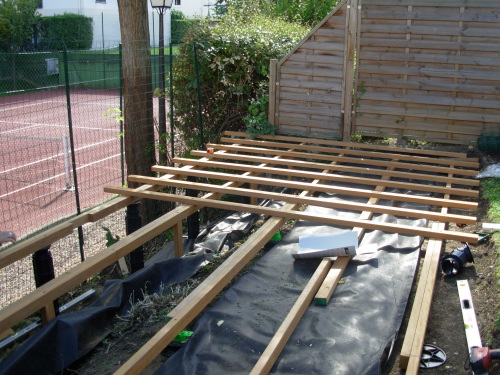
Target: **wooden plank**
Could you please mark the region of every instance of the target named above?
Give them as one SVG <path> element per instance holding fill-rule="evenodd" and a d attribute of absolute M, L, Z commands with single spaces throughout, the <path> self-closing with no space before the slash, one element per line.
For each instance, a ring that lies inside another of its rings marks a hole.
<path fill-rule="evenodd" d="M 361 104 L 358 111 L 364 113 L 369 113 L 385 115 L 394 115 L 404 117 L 416 117 L 425 118 L 448 119 L 479 122 L 492 123 L 496 124 L 500 122 L 500 115 L 487 113 L 482 113 L 464 112 L 456 111 L 452 112 L 444 110 L 438 110 L 426 108 L 395 108 L 397 107 L 389 108 L 388 106 L 376 105 L 367 105 Z"/>
<path fill-rule="evenodd" d="M 389 167 L 395 165 L 395 162 L 377 159 L 359 158 L 354 158 L 336 155 L 314 154 L 302 152 L 255 147 L 237 145 L 215 144 L 211 143 L 206 145 L 215 149 L 231 151 L 239 151 L 247 153 L 256 154 L 278 155 L 290 158 L 307 159 L 331 161 L 337 161 L 341 160 L 346 163 L 351 163 L 365 165 Z M 446 173 L 450 170 L 448 168 L 432 165 L 397 162 L 398 168 L 407 169 L 414 171 L 423 171 L 437 173 Z M 453 168 L 452 171 L 454 175 L 470 176 L 473 177 L 477 175 L 477 171 L 471 170 Z"/>
<path fill-rule="evenodd" d="M 174 309 L 167 315 L 170 319 L 167 324 L 144 345 L 121 367 L 116 371 L 114 375 L 138 374 L 176 337 L 178 333 L 188 325 L 222 290 L 241 270 L 269 240 L 286 221 L 282 218 L 271 218 L 261 227 L 255 233 L 212 273 Z M 291 210 L 295 206 L 285 206 Z"/>
<path fill-rule="evenodd" d="M 445 41 L 421 40 L 412 40 L 408 41 L 405 39 L 372 38 L 365 38 L 361 42 L 361 47 L 381 47 L 404 48 L 411 48 L 415 50 L 422 49 L 430 50 L 431 49 L 443 51 L 444 50 L 457 51 L 455 50 L 470 51 L 500 52 L 500 46 L 496 43 L 488 43 L 460 42 Z"/>
<path fill-rule="evenodd" d="M 347 189 L 329 185 L 319 184 L 314 187 L 316 191 L 367 197 L 367 198 L 374 197 L 391 200 L 402 201 L 420 204 L 425 204 L 475 210 L 477 207 L 477 202 L 472 202 L 456 200 L 435 198 L 433 197 L 421 197 L 413 195 L 385 192 L 380 192 L 364 189 L 351 188 Z M 267 185 L 304 190 L 309 188 L 309 184 L 304 182 L 280 180 L 269 178 L 249 176 L 242 176 L 225 173 L 205 171 L 191 170 L 189 171 L 178 171 L 178 173 L 185 175 L 190 175 L 198 177 L 221 179 L 232 181 L 237 181 L 243 183 L 257 183 L 263 185 Z M 168 172 L 174 168 L 165 166 L 153 166 L 152 170 L 156 172 Z"/>
<path fill-rule="evenodd" d="M 307 308 L 313 299 L 314 295 L 330 269 L 331 261 L 329 258 L 324 258 L 311 278 L 305 287 L 303 291 L 266 348 L 250 373 L 251 375 L 264 374 L 268 374 L 287 342 Z"/>
<path fill-rule="evenodd" d="M 439 239 L 431 238 L 429 240 L 427 249 L 421 271 L 420 277 L 415 295 L 414 301 L 400 355 L 399 364 L 399 368 L 407 369 L 409 364 L 411 368 L 407 372 L 408 375 L 417 374 L 420 362 L 423 345 L 432 299 L 435 282 L 443 241 Z M 433 223 L 432 228 L 436 230 L 442 230 L 446 229 L 445 223 Z M 442 208 L 441 213 L 447 213 L 447 208 Z M 445 197 L 449 198 L 449 195 Z"/>
<path fill-rule="evenodd" d="M 363 100 L 370 100 L 383 102 L 406 103 L 449 106 L 453 106 L 473 108 L 498 109 L 498 101 L 492 100 L 484 100 L 472 98 L 462 98 L 444 97 L 436 95 L 430 95 L 423 92 L 419 95 L 409 95 L 389 93 L 373 92 L 368 92 L 363 95 Z"/>
<path fill-rule="evenodd" d="M 402 160 L 428 164 L 445 165 L 449 165 L 449 160 L 432 157 L 428 157 L 412 155 L 406 155 L 399 153 L 369 151 L 350 149 L 310 145 L 304 144 L 293 147 L 297 150 L 304 150 L 316 152 L 320 152 L 323 154 L 333 154 L 342 153 L 342 159 L 349 163 L 351 159 L 344 159 L 344 155 L 348 155 L 365 156 L 371 158 L 377 158 L 384 159 L 397 158 L 399 162 Z M 237 141 L 239 145 L 249 145 L 261 147 L 286 148 L 291 145 L 288 143 L 275 141 L 273 142 L 264 140 L 250 139 L 241 139 Z M 479 163 L 475 161 L 469 161 L 467 159 L 454 161 L 454 165 L 458 166 L 479 169 Z M 234 139 L 226 137 L 221 137 L 220 142 L 228 142 L 232 143 Z M 313 153 L 313 157 L 317 156 Z"/>
<path fill-rule="evenodd" d="M 167 214 L 146 225 L 107 248 L 107 250 L 87 259 L 61 275 L 38 288 L 31 293 L 11 304 L 3 308 L 0 312 L 0 331 L 6 330 L 18 322 L 28 317 L 38 311 L 45 308 L 60 296 L 91 277 L 104 268 L 121 258 L 147 241 L 162 233 L 183 218 L 188 216 L 197 210 L 196 207 L 180 207 L 173 210 Z M 50 307 L 47 311 L 50 317 Z"/>
<path fill-rule="evenodd" d="M 350 257 L 342 256 L 337 258 L 331 267 L 328 273 L 319 289 L 314 298 L 314 303 L 317 305 L 325 306 L 327 305 L 341 278 L 343 273 L 346 268 L 349 261 L 350 261 Z"/>
<path fill-rule="evenodd" d="M 414 357 L 418 364 L 420 363 L 423 344 L 425 336 L 425 328 L 427 324 L 430 307 L 432 300 L 433 290 L 435 282 L 435 278 L 438 268 L 441 253 L 442 241 L 430 239 L 428 244 L 420 277 L 422 281 L 419 281 L 409 321 L 399 359 L 399 367 L 407 370 L 406 374 L 410 375 L 410 373 L 417 374 L 418 370 L 417 364 L 417 372 L 408 368 L 410 358 Z M 414 342 L 419 349 L 414 348 Z"/>
<path fill-rule="evenodd" d="M 434 0 L 418 0 L 418 2 L 414 0 L 363 0 L 363 5 L 392 6 L 407 6 L 411 5 L 415 6 L 424 7 L 440 8 L 453 7 L 451 8 L 466 6 L 470 9 L 479 8 L 500 8 L 500 3 L 495 2 L 490 0 L 476 0 L 472 1 L 464 0 L 440 0 L 438 3 Z"/>
<path fill-rule="evenodd" d="M 60 239 L 72 234 L 74 229 L 72 221 L 67 221 L 41 233 L 33 237 L 18 243 L 0 252 L 0 269 L 5 267 L 23 258 L 32 254 L 36 251 L 55 242 Z"/>
<path fill-rule="evenodd" d="M 316 145 L 350 147 L 360 149 L 380 150 L 423 155 L 431 155 L 434 157 L 458 158 L 459 159 L 465 158 L 477 162 L 478 158 L 468 158 L 466 154 L 457 152 L 434 150 L 428 150 L 405 148 L 401 148 L 390 146 L 371 144 L 356 143 L 352 142 L 335 141 L 324 139 L 317 139 L 311 138 L 309 139 L 301 137 L 301 138 L 290 136 L 285 136 L 277 135 L 273 136 L 267 135 L 262 135 L 258 137 L 260 139 L 282 141 L 299 143 L 310 143 Z M 223 135 L 234 137 L 243 138 L 251 138 L 248 134 L 243 132 L 227 131 Z"/>
<path fill-rule="evenodd" d="M 441 231 L 434 231 L 429 228 L 416 228 L 412 226 L 384 223 L 377 223 L 356 219 L 334 218 L 326 218 L 300 212 L 255 206 L 247 204 L 220 201 L 208 200 L 201 198 L 189 197 L 157 192 L 141 191 L 134 189 L 115 187 L 105 187 L 104 191 L 110 193 L 137 197 L 165 201 L 170 201 L 190 205 L 211 207 L 215 208 L 260 214 L 285 218 L 316 222 L 335 225 L 358 227 L 367 229 L 380 230 L 389 232 L 420 236 L 454 240 L 465 242 L 478 243 L 478 235 L 460 232 L 449 231 L 445 230 Z"/>
<path fill-rule="evenodd" d="M 440 25 L 437 27 L 433 27 L 413 25 L 399 25 L 377 24 L 363 24 L 360 30 L 364 33 L 371 33 L 402 34 L 409 33 L 417 35 L 435 35 L 458 36 L 456 35 L 479 37 L 500 37 L 500 30 L 494 27 L 488 28 L 481 28 L 453 26 L 448 26 L 445 24 Z"/>
<path fill-rule="evenodd" d="M 360 173 L 364 175 L 381 175 L 379 176 L 389 175 L 392 177 L 398 177 L 413 180 L 430 181 L 442 183 L 451 183 L 460 185 L 477 186 L 478 181 L 465 179 L 455 178 L 450 179 L 449 177 L 436 175 L 407 172 L 393 171 L 388 171 L 384 169 L 367 168 L 338 165 L 334 168 L 341 172 L 347 172 Z M 251 163 L 254 162 L 266 162 L 273 159 L 272 158 L 247 155 L 232 154 L 228 153 L 221 154 L 217 153 L 212 154 L 215 159 L 219 159 L 243 161 Z M 281 160 L 280 164 L 294 167 L 310 169 L 323 169 L 325 165 L 324 163 L 311 162 L 299 160 L 287 159 L 279 159 Z M 207 153 L 203 151 L 192 151 L 191 154 L 198 156 L 203 156 Z M 156 171 L 161 172 L 161 170 Z"/>
<path fill-rule="evenodd" d="M 485 67 L 491 66 L 492 67 L 496 67 L 500 66 L 500 62 L 495 60 L 490 57 L 474 56 L 475 57 L 459 55 L 461 56 L 435 53 L 434 54 L 428 53 L 412 53 L 408 54 L 393 52 L 360 51 L 359 57 L 363 65 L 365 64 L 364 60 L 371 60 L 379 62 L 384 61 L 409 62 L 427 63 L 446 64 L 458 64 Z M 472 69 L 469 66 L 468 69 Z M 499 92 L 496 89 L 495 92 Z"/>
<path fill-rule="evenodd" d="M 422 218 L 430 220 L 439 221 L 468 224 L 474 224 L 477 222 L 475 217 L 462 215 L 445 214 L 429 211 L 395 207 L 373 204 L 365 205 L 354 202 L 344 201 L 331 201 L 313 197 L 300 197 L 295 195 L 271 192 L 254 189 L 223 187 L 216 185 L 175 180 L 165 181 L 158 178 L 145 176 L 129 175 L 128 180 L 134 182 L 149 184 L 159 183 L 163 186 L 171 186 L 202 191 L 216 192 L 223 194 L 231 194 L 266 199 L 273 199 L 277 201 L 283 201 L 291 203 L 306 204 L 322 207 L 338 208 L 356 211 L 368 211 L 376 213 L 387 214 L 404 217 Z"/>
<path fill-rule="evenodd" d="M 214 168 L 230 170 L 250 171 L 259 174 L 263 174 L 287 176 L 313 179 L 317 177 L 317 172 L 298 170 L 289 168 L 263 167 L 246 164 L 212 161 L 204 161 L 199 159 L 179 158 L 174 158 L 174 162 L 180 164 L 192 165 L 204 168 Z M 345 182 L 358 184 L 371 185 L 375 186 L 380 185 L 388 187 L 418 191 L 423 191 L 444 194 L 449 193 L 449 189 L 445 186 L 431 185 L 415 183 L 376 179 L 328 173 L 322 176 L 322 180 L 327 181 Z M 457 188 L 454 187 L 454 195 L 460 196 L 479 197 L 479 193 L 477 190 Z M 463 185 L 478 186 L 480 181 L 474 180 L 465 180 Z M 473 181 L 473 185 L 468 183 Z M 335 167 L 330 170 L 334 171 Z"/>
<path fill-rule="evenodd" d="M 372 8 L 366 6 L 366 3 L 362 11 L 362 17 L 364 20 L 373 19 L 378 19 L 385 20 L 389 19 L 394 20 L 408 20 L 445 21 L 458 21 L 470 22 L 497 23 L 500 18 L 500 10 L 496 9 L 493 10 L 487 9 L 481 12 L 478 10 L 464 14 L 451 12 L 447 8 L 432 7 L 427 10 L 418 8 L 412 12 L 407 12 L 400 10 L 392 10 L 388 12 L 387 8 L 380 9 L 380 7 Z"/>

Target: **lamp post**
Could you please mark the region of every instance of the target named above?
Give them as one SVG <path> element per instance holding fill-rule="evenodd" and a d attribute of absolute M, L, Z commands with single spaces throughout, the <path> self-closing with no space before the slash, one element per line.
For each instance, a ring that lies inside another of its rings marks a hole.
<path fill-rule="evenodd" d="M 158 117 L 159 125 L 159 141 L 161 144 L 164 140 L 163 137 L 166 132 L 166 121 L 165 98 L 165 87 L 164 54 L 164 28 L 163 17 L 167 10 L 171 8 L 173 0 L 150 0 L 152 8 L 156 9 L 159 15 L 159 86 L 160 92 L 158 100 L 159 108 L 159 113 Z M 167 148 L 165 144 L 165 147 L 160 147 L 159 158 L 159 165 L 165 165 L 167 160 L 165 152 L 166 153 Z"/>

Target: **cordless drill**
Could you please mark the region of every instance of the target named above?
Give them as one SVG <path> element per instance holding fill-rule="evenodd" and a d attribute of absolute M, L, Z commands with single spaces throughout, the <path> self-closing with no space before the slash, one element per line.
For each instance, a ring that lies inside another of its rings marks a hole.
<path fill-rule="evenodd" d="M 470 364 L 471 368 L 475 374 L 480 374 L 487 373 L 491 365 L 492 359 L 500 359 L 500 349 L 493 349 L 493 350 L 488 347 L 479 347 L 475 346 L 471 347 L 470 360 Z"/>

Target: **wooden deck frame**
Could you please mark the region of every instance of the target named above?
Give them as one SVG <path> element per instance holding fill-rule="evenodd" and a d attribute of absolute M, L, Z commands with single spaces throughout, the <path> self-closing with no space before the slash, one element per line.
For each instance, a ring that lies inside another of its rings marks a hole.
<path fill-rule="evenodd" d="M 176 159 L 177 163 L 186 160 L 186 166 L 172 169 L 157 166 L 152 169 L 168 173 L 158 179 L 141 176 L 130 177 L 146 184 L 137 189 L 108 188 L 108 190 L 134 196 L 119 198 L 74 218 L 50 231 L 0 253 L 0 268 L 5 266 L 72 232 L 77 227 L 89 221 L 95 221 L 143 197 L 172 200 L 183 205 L 114 244 L 103 253 L 88 259 L 73 269 L 51 281 L 0 312 L 0 332 L 6 331 L 14 324 L 41 309 L 48 320 L 54 318 L 52 301 L 160 232 L 172 227 L 179 238 L 181 220 L 205 206 L 261 213 L 272 217 L 249 240 L 208 279 L 169 314 L 171 321 L 147 344 L 136 353 L 117 373 L 136 373 L 147 365 L 222 289 L 289 218 L 308 220 L 353 227 L 360 233 L 367 229 L 377 229 L 435 238 L 437 242 L 448 238 L 476 243 L 477 235 L 440 229 L 436 231 L 430 228 L 417 228 L 401 225 L 388 225 L 371 221 L 371 215 L 381 212 L 395 215 L 424 217 L 432 221 L 437 220 L 440 226 L 455 221 L 473 223 L 475 219 L 472 213 L 476 208 L 476 181 L 470 178 L 475 167 L 474 160 L 470 163 L 462 154 L 400 149 L 382 146 L 289 137 L 263 137 L 258 149 L 259 156 L 249 154 L 247 146 L 237 145 L 248 141 L 247 134 L 231 132 L 233 153 L 222 150 L 213 154 L 197 151 L 192 152 L 204 157 L 200 160 Z M 360 220 L 336 220 L 332 218 L 322 218 L 296 211 L 305 204 L 320 205 L 362 211 Z M 421 174 L 410 182 L 396 181 L 403 177 L 415 177 L 416 173 L 401 172 L 398 158 L 405 155 L 425 158 L 425 164 L 437 167 Z M 356 208 L 340 202 L 333 205 L 322 203 L 313 193 L 323 191 L 367 197 L 369 202 Z M 365 151 L 374 150 L 374 154 L 359 154 L 360 157 L 384 162 L 368 168 L 346 166 L 344 155 L 353 155 L 352 151 L 357 149 Z M 379 199 L 408 201 L 428 205 L 438 210 L 406 210 L 405 215 L 398 209 L 380 204 Z M 208 191 L 200 198 L 187 197 L 157 193 L 165 185 Z M 257 198 L 270 197 L 288 201 L 281 210 L 256 206 Z M 229 194 L 250 196 L 252 204 L 244 205 L 218 201 L 221 195 Z M 274 185 L 299 190 L 298 195 L 261 192 L 259 185 Z M 328 273 L 337 272 L 333 280 L 323 285 L 334 288 L 348 262 L 334 262 Z M 386 192 L 385 188 L 396 188 L 431 192 L 437 196 L 432 197 Z M 336 180 L 374 186 L 375 190 L 338 188 L 333 184 Z M 227 180 L 223 185 L 187 182 L 182 179 L 187 176 Z M 326 158 L 320 162 L 318 156 L 330 146 L 336 146 L 335 158 Z M 447 166 L 462 177 L 441 173 Z M 446 189 L 453 192 L 453 197 L 464 197 L 468 200 L 450 199 Z M 179 256 L 183 254 L 182 246 L 177 243 L 175 254 Z M 211 168 L 223 169 L 233 173 L 212 172 Z M 434 163 L 428 156 L 435 154 L 439 162 Z M 428 185 L 421 180 L 434 180 L 436 185 Z M 458 209 L 459 213 L 448 213 L 453 208 Z M 249 188 L 242 188 L 242 184 L 248 184 Z M 312 150 L 306 145 L 315 145 Z"/>
<path fill-rule="evenodd" d="M 215 192 L 219 195 L 230 194 L 249 196 L 255 203 L 256 198 L 279 198 L 288 202 L 283 209 L 272 209 L 249 204 L 245 205 L 222 201 L 209 201 L 198 198 L 112 187 L 107 187 L 105 191 L 143 198 L 174 201 L 181 204 L 213 207 L 222 209 L 254 212 L 271 216 L 271 223 L 283 223 L 285 218 L 301 219 L 353 227 L 362 235 L 365 229 L 393 230 L 402 233 L 409 229 L 404 226 L 389 227 L 371 222 L 371 215 L 381 209 L 379 199 L 395 199 L 428 204 L 439 209 L 441 213 L 421 210 L 441 220 L 430 228 L 413 229 L 411 233 L 441 241 L 448 238 L 477 242 L 477 235 L 444 230 L 445 222 L 467 217 L 470 223 L 475 221 L 474 215 L 455 215 L 448 212 L 453 207 L 474 212 L 478 204 L 473 201 L 452 200 L 447 192 L 457 192 L 468 199 L 474 199 L 478 194 L 466 193 L 465 185 L 474 188 L 478 182 L 469 178 L 475 174 L 476 162 L 469 163 L 461 154 L 444 153 L 438 163 L 432 163 L 432 157 L 425 160 L 431 167 L 419 177 L 423 180 L 429 177 L 445 188 L 438 192 L 443 194 L 442 198 L 426 197 L 418 199 L 382 191 L 394 183 L 400 183 L 390 179 L 402 177 L 396 169 L 401 168 L 398 157 L 407 151 L 401 148 L 394 154 L 376 155 L 384 158 L 383 163 L 375 164 L 378 168 L 376 174 L 383 177 L 378 180 L 374 179 L 372 169 L 365 169 L 370 184 L 377 187 L 368 193 L 354 189 L 336 190 L 334 186 L 323 184 L 335 180 L 332 170 L 342 169 L 344 160 L 341 149 L 337 158 L 324 158 L 331 163 L 318 163 L 317 148 L 309 155 L 303 152 L 296 152 L 297 148 L 305 151 L 304 145 L 309 141 L 286 136 L 288 142 L 297 142 L 277 145 L 288 148 L 285 152 L 259 148 L 258 153 L 266 156 L 248 155 L 249 148 L 241 145 L 247 136 L 243 134 L 232 133 L 234 145 L 220 147 L 215 145 L 220 150 L 213 154 L 208 154 L 202 151 L 193 151 L 194 155 L 204 156 L 204 161 L 191 161 L 176 158 L 176 162 L 186 161 L 186 166 L 177 168 L 156 166 L 152 170 L 184 177 L 193 176 L 205 179 L 229 181 L 223 186 L 213 184 L 175 180 L 160 182 L 155 178 L 143 176 L 130 176 L 131 181 L 205 191 Z M 115 374 L 132 374 L 142 370 L 196 315 L 207 304 L 206 295 L 212 296 L 228 282 L 228 278 L 244 263 L 240 258 L 236 261 L 226 261 L 228 265 L 212 275 L 169 315 L 170 322 L 118 370 Z M 334 191 L 338 193 L 360 195 L 369 198 L 368 203 L 357 208 L 362 212 L 361 219 L 336 221 L 331 218 L 322 218 L 295 211 L 300 204 L 326 205 L 310 195 L 314 191 Z M 318 278 L 313 279 L 300 299 L 289 314 L 272 343 L 267 356 L 260 359 L 252 373 L 264 373 L 277 357 L 288 336 L 300 319 L 301 313 L 312 300 L 312 290 L 318 288 Z M 321 288 L 334 288 L 348 263 L 347 259 L 337 265 L 321 267 L 318 271 L 326 281 Z M 256 236 L 252 236 L 244 246 L 245 251 L 255 253 L 265 237 L 270 239 L 276 226 L 269 230 L 261 232 Z M 258 191 L 258 185 L 280 186 L 301 191 L 298 195 Z M 298 167 L 308 168 L 313 163 L 315 169 L 322 169 L 322 174 L 294 169 Z M 229 183 L 248 184 L 250 188 L 226 187 Z M 312 182 L 293 181 L 291 177 L 302 177 L 310 180 L 316 177 Z M 343 142 L 342 146 L 349 149 L 358 145 Z M 415 191 L 420 191 L 418 180 L 413 187 Z M 219 172 L 211 172 L 208 168 L 218 168 Z M 221 168 L 234 173 L 221 173 Z M 272 142 L 266 142 L 267 147 L 273 147 Z M 408 155 L 415 155 L 413 150 L 409 150 Z M 394 147 L 386 150 L 381 150 L 395 152 Z M 226 162 L 235 159 L 240 163 Z M 276 175 L 289 177 L 277 179 Z M 431 155 L 425 151 L 419 155 Z M 243 176 L 234 171 L 245 172 Z M 327 278 L 333 272 L 335 277 Z M 463 177 L 455 177 L 455 172 Z M 253 163 L 266 163 L 257 166 Z M 291 159 L 299 156 L 301 160 Z M 230 154 L 227 150 L 236 151 Z"/>

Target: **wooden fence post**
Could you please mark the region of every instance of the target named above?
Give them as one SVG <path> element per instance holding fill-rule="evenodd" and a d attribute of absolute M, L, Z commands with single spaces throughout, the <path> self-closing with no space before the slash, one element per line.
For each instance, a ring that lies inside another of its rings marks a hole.
<path fill-rule="evenodd" d="M 343 89 L 341 109 L 343 116 L 343 141 L 350 141 L 353 130 L 352 124 L 354 116 L 355 108 L 353 102 L 357 94 L 357 89 L 355 83 L 355 63 L 357 47 L 356 49 L 358 34 L 359 13 L 360 2 L 357 0 L 350 0 L 347 5 L 345 42 L 344 59 Z"/>
<path fill-rule="evenodd" d="M 268 115 L 268 119 L 270 123 L 277 127 L 276 114 L 276 99 L 277 73 L 277 69 L 278 59 L 270 59 L 269 86 L 269 102 Z"/>

